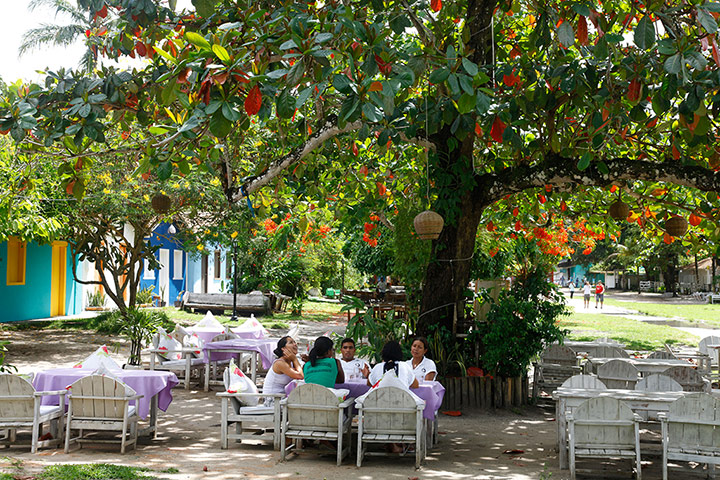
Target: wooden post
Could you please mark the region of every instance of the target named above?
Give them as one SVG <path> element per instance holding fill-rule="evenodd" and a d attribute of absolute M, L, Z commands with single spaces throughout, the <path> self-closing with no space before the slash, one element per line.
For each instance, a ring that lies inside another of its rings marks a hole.
<path fill-rule="evenodd" d="M 502 408 L 503 403 L 502 396 L 503 398 L 502 379 L 499 377 L 494 377 L 493 381 L 492 390 L 493 397 L 492 404 L 492 408 Z"/>

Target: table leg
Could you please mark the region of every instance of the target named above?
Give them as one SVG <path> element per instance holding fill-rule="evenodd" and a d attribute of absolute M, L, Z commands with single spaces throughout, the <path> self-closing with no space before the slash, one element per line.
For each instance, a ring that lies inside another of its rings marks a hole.
<path fill-rule="evenodd" d="M 209 390 L 210 367 L 211 361 L 211 354 L 212 353 L 208 352 L 208 360 L 205 366 L 204 391 L 208 392 Z"/>
<path fill-rule="evenodd" d="M 250 356 L 251 360 L 251 379 L 254 384 L 256 384 L 257 364 L 257 352 L 251 352 Z"/>
<path fill-rule="evenodd" d="M 565 399 L 561 397 L 558 400 L 556 404 L 556 420 L 558 431 L 558 450 L 559 467 L 562 469 L 567 469 L 567 451 L 566 420 L 564 415 L 565 407 Z"/>
<path fill-rule="evenodd" d="M 155 439 L 157 438 L 157 415 L 158 403 L 157 394 L 152 396 L 151 400 L 150 409 L 150 432 L 152 432 L 152 438 Z"/>

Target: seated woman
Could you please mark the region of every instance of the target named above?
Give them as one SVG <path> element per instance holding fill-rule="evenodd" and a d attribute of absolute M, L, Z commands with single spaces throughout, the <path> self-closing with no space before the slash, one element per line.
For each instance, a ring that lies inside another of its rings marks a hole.
<path fill-rule="evenodd" d="M 437 369 L 434 361 L 425 357 L 425 355 L 429 349 L 429 345 L 427 339 L 424 337 L 416 337 L 411 344 L 411 354 L 412 358 L 406 362 L 411 368 L 415 377 L 419 382 L 436 380 Z"/>
<path fill-rule="evenodd" d="M 269 369 L 263 385 L 263 393 L 285 393 L 285 388 L 293 379 L 303 379 L 304 375 L 297 356 L 298 349 L 297 344 L 293 338 L 289 336 L 284 336 L 278 342 L 274 353 L 278 358 Z"/>
<path fill-rule="evenodd" d="M 343 370 L 338 359 L 335 358 L 335 354 L 333 342 L 329 337 L 321 336 L 316 339 L 313 347 L 309 353 L 309 362 L 305 363 L 303 370 L 306 383 L 312 383 L 321 385 L 333 389 L 336 383 L 344 383 L 345 379 Z"/>
<path fill-rule="evenodd" d="M 383 361 L 375 366 L 371 371 L 368 378 L 368 386 L 375 386 L 383 377 L 387 373 L 395 376 L 405 385 L 410 388 L 417 388 L 419 384 L 407 362 L 402 362 L 402 351 L 400 345 L 397 341 L 390 341 L 386 343 L 381 352 L 381 357 Z"/>

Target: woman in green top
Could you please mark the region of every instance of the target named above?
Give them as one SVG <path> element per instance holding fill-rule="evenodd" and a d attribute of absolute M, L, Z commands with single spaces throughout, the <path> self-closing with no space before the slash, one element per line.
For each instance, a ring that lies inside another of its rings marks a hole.
<path fill-rule="evenodd" d="M 339 362 L 335 357 L 334 346 L 331 339 L 325 336 L 321 336 L 316 339 L 313 347 L 309 353 L 309 361 L 303 367 L 303 371 L 306 383 L 312 383 L 321 385 L 333 389 L 336 383 L 344 383 L 344 372 Z"/>

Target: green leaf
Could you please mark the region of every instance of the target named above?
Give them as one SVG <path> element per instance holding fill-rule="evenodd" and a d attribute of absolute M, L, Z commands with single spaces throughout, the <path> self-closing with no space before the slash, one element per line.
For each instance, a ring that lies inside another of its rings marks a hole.
<path fill-rule="evenodd" d="M 218 44 L 214 44 L 212 47 L 212 50 L 219 59 L 224 62 L 229 62 L 230 60 L 230 56 L 226 49 L 222 46 Z"/>
<path fill-rule="evenodd" d="M 604 35 L 598 40 L 593 52 L 596 59 L 600 60 L 607 59 L 608 53 L 608 44 L 607 40 Z"/>
<path fill-rule="evenodd" d="M 578 170 L 583 171 L 588 168 L 590 164 L 592 159 L 592 154 L 589 152 L 585 152 L 587 153 L 583 154 L 578 162 L 577 166 Z"/>
<path fill-rule="evenodd" d="M 381 110 L 372 104 L 367 103 L 362 105 L 362 111 L 366 118 L 371 122 L 378 122 L 382 120 L 383 116 Z"/>
<path fill-rule="evenodd" d="M 162 161 L 156 169 L 156 173 L 159 180 L 166 180 L 170 178 L 172 174 L 173 168 L 171 161 Z"/>
<path fill-rule="evenodd" d="M 720 3 L 710 2 L 708 2 L 703 5 L 703 8 L 709 11 L 714 12 L 720 12 Z"/>
<path fill-rule="evenodd" d="M 605 162 L 601 160 L 602 161 L 597 162 L 597 167 L 600 172 L 605 175 L 607 175 L 610 173 L 608 168 Z"/>
<path fill-rule="evenodd" d="M 206 18 L 212 16 L 214 12 L 215 1 L 211 0 L 192 0 L 192 3 L 195 7 L 197 12 L 201 17 Z"/>
<path fill-rule="evenodd" d="M 171 82 L 162 90 L 161 94 L 161 98 L 163 105 L 169 105 L 175 100 L 176 96 L 176 83 Z"/>
<path fill-rule="evenodd" d="M 321 33 L 317 34 L 314 38 L 314 42 L 318 44 L 321 44 L 326 42 L 333 38 L 333 34 L 325 32 L 326 33 Z"/>
<path fill-rule="evenodd" d="M 578 14 L 583 16 L 588 17 L 592 14 L 591 13 L 590 9 L 587 4 L 578 4 L 574 3 L 571 8 Z"/>
<path fill-rule="evenodd" d="M 352 92 L 351 83 L 349 78 L 343 73 L 334 76 L 332 82 L 335 89 L 341 93 L 348 94 Z"/>
<path fill-rule="evenodd" d="M 664 63 L 664 68 L 668 73 L 672 74 L 676 74 L 680 73 L 682 66 L 682 57 L 680 53 L 678 53 L 666 59 Z"/>
<path fill-rule="evenodd" d="M 562 45 L 566 48 L 568 48 L 574 44 L 575 40 L 575 34 L 572 26 L 568 20 L 565 20 L 558 28 L 558 37 Z"/>
<path fill-rule="evenodd" d="M 191 31 L 185 33 L 186 39 L 192 44 L 199 48 L 208 50 L 212 49 L 210 43 L 201 35 Z"/>
<path fill-rule="evenodd" d="M 480 114 L 484 114 L 488 111 L 491 104 L 491 98 L 486 95 L 482 92 L 478 91 L 476 94 L 476 102 L 477 112 Z"/>
<path fill-rule="evenodd" d="M 152 126 L 148 128 L 149 132 L 154 135 L 162 135 L 169 132 L 169 129 L 168 129 L 164 127 L 156 126 Z"/>
<path fill-rule="evenodd" d="M 341 106 L 340 113 L 340 118 L 343 122 L 348 121 L 351 117 L 356 111 L 359 104 L 359 99 L 353 96 L 350 96 L 344 100 Z"/>
<path fill-rule="evenodd" d="M 702 8 L 698 7 L 697 12 L 697 16 L 698 20 L 703 27 L 708 33 L 712 34 L 716 32 L 718 28 L 717 22 L 714 18 L 709 12 Z"/>
<path fill-rule="evenodd" d="M 223 115 L 221 111 L 217 111 L 210 119 L 209 126 L 211 132 L 217 137 L 222 138 L 228 135 L 232 129 L 232 123 Z"/>
<path fill-rule="evenodd" d="M 226 102 L 222 102 L 222 113 L 225 118 L 232 122 L 238 121 L 241 117 L 241 114 L 230 104 Z"/>
<path fill-rule="evenodd" d="M 437 85 L 443 82 L 447 79 L 450 74 L 450 70 L 446 68 L 435 69 L 430 75 L 429 78 L 429 82 L 433 84 Z"/>
<path fill-rule="evenodd" d="M 172 55 L 161 48 L 157 46 L 153 46 L 154 51 L 161 56 L 167 60 L 174 64 L 178 64 L 176 58 L 172 56 Z"/>
<path fill-rule="evenodd" d="M 470 95 L 474 95 L 474 91 L 471 78 L 465 75 L 458 75 L 459 82 L 461 87 L 464 92 Z"/>
<path fill-rule="evenodd" d="M 293 39 L 290 39 L 281 44 L 279 48 L 282 50 L 284 50 L 297 49 L 298 47 L 296 43 Z"/>
<path fill-rule="evenodd" d="M 461 114 L 465 114 L 471 112 L 475 108 L 476 104 L 476 98 L 473 94 L 464 93 L 460 98 L 458 102 L 458 110 Z"/>
<path fill-rule="evenodd" d="M 468 74 L 472 77 L 473 77 L 478 74 L 478 69 L 477 65 L 465 57 L 462 58 L 462 63 L 463 67 Z"/>
<path fill-rule="evenodd" d="M 276 108 L 278 116 L 282 118 L 290 118 L 294 115 L 295 111 L 295 98 L 291 94 L 291 89 L 288 87 L 283 90 L 278 97 L 276 103 Z"/>
<path fill-rule="evenodd" d="M 646 50 L 651 48 L 655 44 L 656 34 L 653 23 L 650 19 L 649 15 L 645 15 L 638 23 L 634 32 L 634 43 L 641 49 Z"/>

